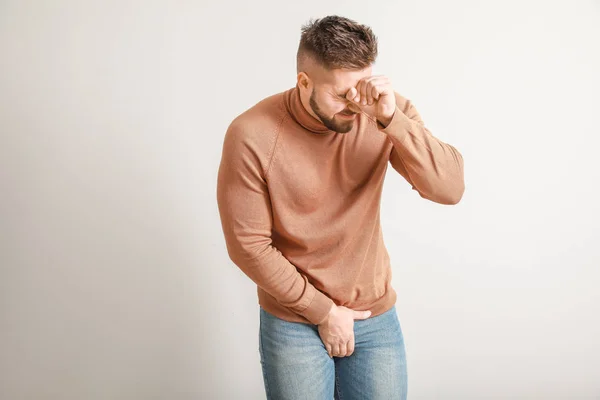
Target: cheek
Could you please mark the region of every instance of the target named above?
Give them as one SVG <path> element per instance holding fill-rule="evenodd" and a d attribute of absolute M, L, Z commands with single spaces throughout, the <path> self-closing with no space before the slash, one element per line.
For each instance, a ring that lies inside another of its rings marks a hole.
<path fill-rule="evenodd" d="M 347 100 L 339 98 L 332 98 L 324 97 L 323 101 L 319 101 L 319 107 L 324 114 L 332 117 L 336 114 L 348 109 Z"/>
<path fill-rule="evenodd" d="M 347 102 L 344 100 L 337 100 L 331 104 L 330 109 L 334 115 L 335 114 L 344 111 L 348 109 Z"/>

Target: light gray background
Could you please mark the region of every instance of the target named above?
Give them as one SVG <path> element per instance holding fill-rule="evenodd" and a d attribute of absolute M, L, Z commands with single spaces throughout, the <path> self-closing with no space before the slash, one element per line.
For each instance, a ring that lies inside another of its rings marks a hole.
<path fill-rule="evenodd" d="M 216 176 L 225 130 L 233 118 L 263 98 L 296 85 L 295 57 L 301 26 L 311 17 L 340 14 L 371 26 L 380 40 L 380 56 L 373 72 L 390 76 L 397 92 L 412 100 L 434 136 L 455 146 L 465 157 L 466 192 L 458 206 L 444 206 L 422 199 L 399 174 L 389 167 L 382 202 L 384 237 L 392 259 L 397 308 L 407 348 L 410 399 L 600 399 L 600 296 L 599 215 L 600 3 L 596 1 L 446 1 L 326 2 L 305 2 L 0 1 L 0 399 L 262 399 L 264 394 L 258 349 L 258 308 L 255 286 L 227 257 L 216 205 Z"/>

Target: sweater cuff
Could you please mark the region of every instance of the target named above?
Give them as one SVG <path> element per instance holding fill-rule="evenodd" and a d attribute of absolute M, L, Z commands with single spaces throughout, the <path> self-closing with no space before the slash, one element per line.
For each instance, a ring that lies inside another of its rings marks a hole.
<path fill-rule="evenodd" d="M 334 304 L 333 300 L 317 289 L 313 287 L 315 293 L 310 304 L 309 304 L 307 308 L 300 313 L 299 314 L 303 316 L 313 324 L 318 325 L 324 321 L 328 314 L 331 308 Z"/>
<path fill-rule="evenodd" d="M 400 143 L 402 143 L 408 134 L 410 128 L 413 121 L 402 112 L 396 104 L 396 109 L 391 121 L 385 128 L 377 120 L 377 125 L 379 130 L 383 132 L 396 139 Z"/>

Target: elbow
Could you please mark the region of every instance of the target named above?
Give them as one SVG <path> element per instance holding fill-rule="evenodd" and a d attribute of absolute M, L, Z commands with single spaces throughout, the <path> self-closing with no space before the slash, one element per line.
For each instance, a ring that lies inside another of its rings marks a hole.
<path fill-rule="evenodd" d="M 270 247 L 268 242 L 264 240 L 254 241 L 251 243 L 237 239 L 231 239 L 226 242 L 227 252 L 229 257 L 233 263 L 239 266 L 250 267 L 260 264 L 270 253 Z"/>
<path fill-rule="evenodd" d="M 461 200 L 463 196 L 465 189 L 464 181 L 462 179 L 461 181 L 453 185 L 451 189 L 446 191 L 442 197 L 440 203 L 447 205 L 454 205 L 458 204 Z"/>
<path fill-rule="evenodd" d="M 434 196 L 432 195 L 426 195 L 422 193 L 421 192 L 421 197 L 442 205 L 455 205 L 459 203 L 462 197 L 462 195 L 445 195 L 438 194 Z"/>
<path fill-rule="evenodd" d="M 450 205 L 455 205 L 459 203 L 463 196 L 465 190 L 464 173 L 464 162 L 462 156 L 454 147 L 450 146 L 455 157 L 455 167 L 449 175 L 448 173 L 440 186 L 444 189 L 443 204 Z"/>
<path fill-rule="evenodd" d="M 446 205 L 457 205 L 461 200 L 465 190 L 465 186 L 463 168 L 461 163 L 459 168 L 455 170 L 450 174 L 447 174 L 444 178 L 438 177 L 437 183 L 435 186 L 438 190 L 438 203 Z"/>
<path fill-rule="evenodd" d="M 455 191 L 452 195 L 445 198 L 446 202 L 443 204 L 450 205 L 454 205 L 458 204 L 461 200 L 463 196 L 464 192 L 464 185 L 460 191 Z"/>
<path fill-rule="evenodd" d="M 227 247 L 230 260 L 235 264 L 241 267 L 249 266 L 253 264 L 257 257 L 255 253 L 249 251 L 243 248 L 238 245 L 229 245 Z"/>
<path fill-rule="evenodd" d="M 445 182 L 441 182 L 437 185 L 431 185 L 429 190 L 418 190 L 420 196 L 433 202 L 445 205 L 457 205 L 461 200 L 465 190 L 464 180 L 459 180 L 461 181 L 450 184 Z"/>
<path fill-rule="evenodd" d="M 464 180 L 461 179 L 460 181 L 456 183 L 452 186 L 452 190 L 448 190 L 444 199 L 444 204 L 449 205 L 454 205 L 458 204 L 461 200 L 464 194 L 465 188 Z"/>

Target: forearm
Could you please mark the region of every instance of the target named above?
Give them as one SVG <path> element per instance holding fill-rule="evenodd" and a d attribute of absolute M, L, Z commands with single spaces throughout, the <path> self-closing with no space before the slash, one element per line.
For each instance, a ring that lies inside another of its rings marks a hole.
<path fill-rule="evenodd" d="M 317 325 L 324 320 L 334 302 L 327 296 L 310 283 L 307 276 L 299 272 L 296 267 L 287 260 L 276 248 L 269 244 L 262 245 L 255 250 L 249 252 L 239 245 L 236 238 L 231 238 L 228 247 L 230 257 L 235 264 L 254 282 L 272 296 L 281 304 L 307 319 L 312 323 Z"/>
<path fill-rule="evenodd" d="M 395 112 L 389 120 L 384 119 L 379 123 L 379 129 L 387 134 L 393 146 L 391 158 L 395 164 L 402 163 L 398 167 L 404 171 L 409 181 L 422 197 L 443 204 L 455 204 L 459 202 L 464 192 L 464 164 L 463 157 L 457 149 L 433 136 L 429 130 L 423 124 L 415 109 L 411 107 L 407 110 L 408 116 L 397 107 Z M 410 118 L 411 114 L 417 119 Z M 385 128 L 381 123 L 385 123 Z"/>

